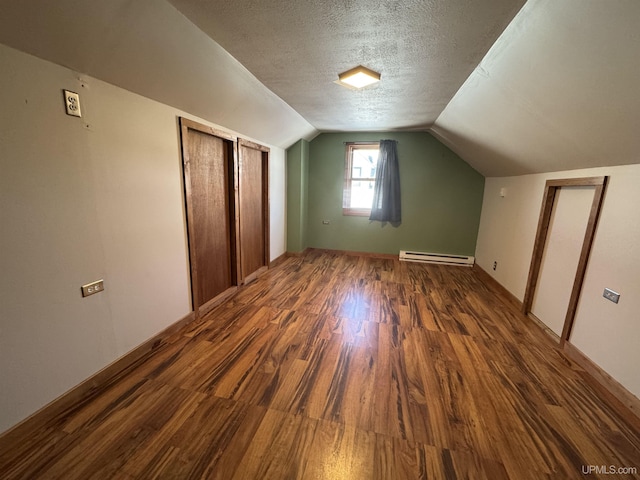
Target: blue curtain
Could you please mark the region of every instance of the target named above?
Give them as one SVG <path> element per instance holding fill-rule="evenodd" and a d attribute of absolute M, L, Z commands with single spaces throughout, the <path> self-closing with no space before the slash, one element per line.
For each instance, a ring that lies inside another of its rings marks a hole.
<path fill-rule="evenodd" d="M 401 224 L 401 202 L 400 189 L 399 166 L 397 154 L 397 142 L 393 140 L 380 140 L 379 153 L 376 174 L 373 203 L 369 219 L 396 224 Z"/>

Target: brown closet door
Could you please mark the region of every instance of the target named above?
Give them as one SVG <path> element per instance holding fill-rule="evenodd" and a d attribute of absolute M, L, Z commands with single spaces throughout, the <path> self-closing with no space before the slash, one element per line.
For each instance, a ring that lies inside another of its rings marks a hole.
<path fill-rule="evenodd" d="M 193 302 L 195 311 L 219 297 L 237 284 L 234 263 L 236 251 L 234 243 L 234 197 L 233 184 L 234 142 L 232 138 L 223 138 L 210 128 L 181 118 L 185 181 Z"/>
<path fill-rule="evenodd" d="M 263 146 L 242 140 L 239 140 L 239 207 L 240 229 L 241 275 L 244 282 L 251 281 L 262 270 L 267 268 L 269 262 L 268 179 L 268 163 L 269 149 Z"/>

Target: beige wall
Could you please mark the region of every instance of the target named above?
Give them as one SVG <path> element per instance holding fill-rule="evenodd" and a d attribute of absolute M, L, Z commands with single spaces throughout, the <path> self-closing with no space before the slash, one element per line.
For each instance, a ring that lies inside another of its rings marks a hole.
<path fill-rule="evenodd" d="M 273 260 L 286 253 L 286 150 L 279 148 L 272 147 L 270 152 L 269 175 L 269 195 L 271 232 L 270 239 L 270 259 Z"/>
<path fill-rule="evenodd" d="M 189 276 L 177 117 L 183 115 L 199 121 L 191 115 L 92 78 L 79 79 L 78 73 L 0 45 L 0 163 L 0 284 L 0 433 L 189 313 L 190 309 Z M 285 252 L 284 198 L 285 150 L 270 145 L 271 257 L 275 258 Z M 80 92 L 84 116 L 80 119 L 64 114 L 62 88 Z M 80 294 L 80 285 L 102 278 L 105 282 L 105 292 L 83 299 Z"/>
<path fill-rule="evenodd" d="M 640 396 L 640 377 L 637 366 L 640 361 L 640 294 L 640 197 L 640 164 L 510 177 L 486 178 L 483 207 L 476 254 L 478 264 L 517 297 L 523 299 L 545 183 L 547 179 L 608 175 L 610 178 L 570 341 L 593 361 L 636 396 Z M 608 287 L 622 294 L 617 306 L 602 297 L 603 290 Z M 506 197 L 500 197 L 500 188 L 506 188 Z M 492 270 L 493 261 L 498 261 L 497 271 Z"/>
<path fill-rule="evenodd" d="M 557 335 L 561 335 L 574 283 L 596 186 L 589 187 L 563 187 L 557 191 L 551 216 L 545 245 L 541 261 L 537 284 L 530 309 L 535 316 L 542 321 Z"/>

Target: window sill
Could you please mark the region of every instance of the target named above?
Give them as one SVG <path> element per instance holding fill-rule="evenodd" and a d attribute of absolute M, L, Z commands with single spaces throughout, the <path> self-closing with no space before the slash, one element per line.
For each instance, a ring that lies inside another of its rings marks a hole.
<path fill-rule="evenodd" d="M 343 215 L 346 216 L 360 216 L 369 217 L 371 213 L 371 209 L 345 208 L 343 208 Z"/>

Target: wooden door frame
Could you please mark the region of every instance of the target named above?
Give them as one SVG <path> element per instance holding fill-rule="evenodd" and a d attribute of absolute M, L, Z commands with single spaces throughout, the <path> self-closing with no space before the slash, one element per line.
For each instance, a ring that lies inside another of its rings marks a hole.
<path fill-rule="evenodd" d="M 544 250 L 546 244 L 552 213 L 558 190 L 564 187 L 595 186 L 595 190 L 580 255 L 575 278 L 560 340 L 561 348 L 568 341 L 574 321 L 594 237 L 601 209 L 608 176 L 601 176 L 597 177 L 591 177 L 547 180 L 544 193 L 531 262 L 522 308 L 523 313 L 527 316 L 531 309 L 540 271 Z"/>
<path fill-rule="evenodd" d="M 263 227 L 264 241 L 264 267 L 253 274 L 243 277 L 242 260 L 242 252 L 239 248 L 238 263 L 239 283 L 249 283 L 268 268 L 270 264 L 270 206 L 269 183 L 269 164 L 270 148 L 260 144 L 246 140 L 242 138 L 238 138 L 238 152 L 239 164 L 242 163 L 242 146 L 260 151 L 262 160 L 262 170 L 263 174 L 262 178 L 263 216 L 264 223 Z M 239 235 L 243 235 L 240 230 Z"/>
<path fill-rule="evenodd" d="M 191 276 L 191 292 L 192 310 L 196 319 L 205 314 L 231 294 L 230 289 L 215 297 L 202 306 L 199 305 L 198 290 L 197 253 L 193 240 L 195 236 L 195 227 L 190 219 L 194 219 L 194 214 L 192 202 L 191 165 L 187 142 L 189 129 L 197 131 L 220 138 L 228 144 L 229 151 L 232 155 L 231 165 L 226 165 L 229 169 L 229 191 L 233 192 L 232 205 L 232 225 L 230 225 L 230 241 L 234 250 L 232 253 L 231 266 L 232 283 L 237 287 L 239 283 L 239 274 L 237 268 L 239 260 L 239 255 L 238 178 L 238 168 L 237 137 L 230 134 L 179 116 L 182 161 L 184 181 L 186 220 L 190 272 Z"/>

